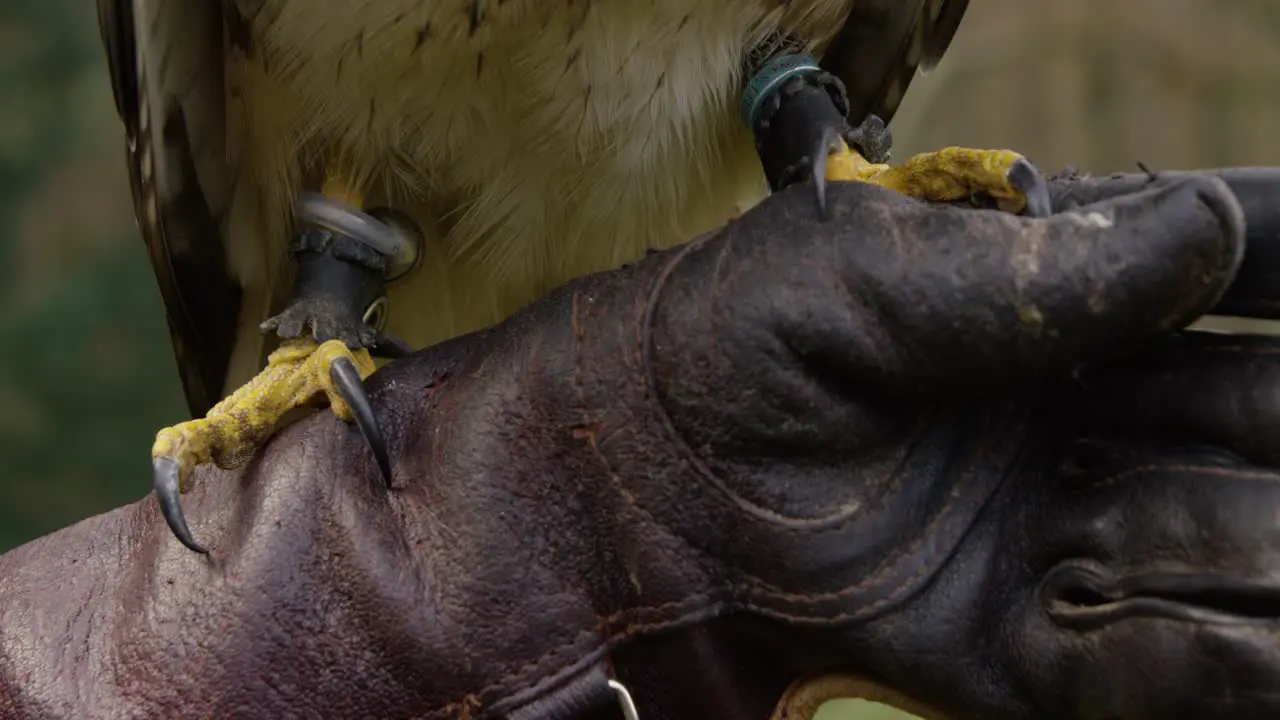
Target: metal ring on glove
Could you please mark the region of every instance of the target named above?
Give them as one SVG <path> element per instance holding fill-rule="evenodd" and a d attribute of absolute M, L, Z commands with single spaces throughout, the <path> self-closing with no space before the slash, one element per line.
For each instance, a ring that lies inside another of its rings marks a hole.
<path fill-rule="evenodd" d="M 751 78 L 744 89 L 740 104 L 740 113 L 748 128 L 754 129 L 765 100 L 771 95 L 787 80 L 793 77 L 821 72 L 821 68 L 812 56 L 783 53 L 774 56 L 760 67 Z"/>
<path fill-rule="evenodd" d="M 387 319 L 389 311 L 389 302 L 387 297 L 383 295 L 374 300 L 366 309 L 362 318 L 362 322 L 380 332 L 384 329 Z"/>
<path fill-rule="evenodd" d="M 607 684 L 615 693 L 619 702 L 619 706 L 624 716 L 625 720 L 639 720 L 639 716 L 637 708 L 634 701 L 627 688 L 621 683 L 616 680 L 610 679 Z"/>

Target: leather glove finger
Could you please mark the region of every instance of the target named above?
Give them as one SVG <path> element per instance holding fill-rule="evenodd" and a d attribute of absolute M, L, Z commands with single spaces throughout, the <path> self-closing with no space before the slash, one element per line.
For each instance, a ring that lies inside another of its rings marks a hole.
<path fill-rule="evenodd" d="M 994 645 L 1006 647 L 1005 667 L 1023 680 L 1015 684 L 1037 695 L 1026 704 L 1037 709 L 1052 708 L 1065 717 L 1165 718 L 1184 717 L 1275 717 L 1279 645 L 1272 629 L 1280 612 L 1276 558 L 1280 556 L 1280 529 L 1275 520 L 1280 501 L 1280 479 L 1274 471 L 1214 447 L 1137 427 L 1118 429 L 1086 424 L 1088 434 L 1063 446 L 1056 466 L 1042 466 L 1012 485 L 997 516 L 1012 520 L 993 543 L 1001 560 L 993 575 L 993 617 L 973 625 L 994 629 Z M 1065 429 L 1059 406 L 1045 409 L 1050 429 Z"/>
<path fill-rule="evenodd" d="M 1141 190 L 1149 186 L 1155 179 L 1174 180 L 1191 176 L 1215 176 L 1224 180 L 1237 198 L 1247 220 L 1245 260 L 1231 286 L 1212 312 L 1218 314 L 1273 320 L 1280 319 L 1280 212 L 1275 211 L 1280 194 L 1280 167 L 1233 167 L 1217 169 L 1161 172 L 1157 174 L 1139 173 L 1118 174 L 1105 177 L 1061 177 L 1049 181 L 1051 202 L 1054 212 L 1072 209 Z"/>
<path fill-rule="evenodd" d="M 699 443 L 732 436 L 735 446 L 784 435 L 789 447 L 827 445 L 833 450 L 886 433 L 896 437 L 892 416 L 909 423 L 921 406 L 947 399 L 1023 392 L 1028 381 L 1066 376 L 1085 361 L 1122 355 L 1154 340 L 1161 333 L 1188 324 L 1212 307 L 1230 283 L 1243 254 L 1244 222 L 1238 202 L 1220 179 L 1199 176 L 1154 182 L 1139 191 L 1045 219 L 924 204 L 880 188 L 858 183 L 832 185 L 830 221 L 817 219 L 803 187 L 778 193 L 717 233 L 690 244 L 670 260 L 649 294 L 645 330 L 649 371 L 673 420 Z"/>
<path fill-rule="evenodd" d="M 1273 337 L 1184 332 L 1166 340 L 1153 349 L 1123 361 L 1096 368 L 1082 377 L 1084 421 L 1096 427 L 1113 429 L 1196 445 L 1211 445 L 1225 448 L 1259 465 L 1280 466 L 1280 446 L 1274 441 L 1280 432 L 1280 345 L 1280 338 Z"/>

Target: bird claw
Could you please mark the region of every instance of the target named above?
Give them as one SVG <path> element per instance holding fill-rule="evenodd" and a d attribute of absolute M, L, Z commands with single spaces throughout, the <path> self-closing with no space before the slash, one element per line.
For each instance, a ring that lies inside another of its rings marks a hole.
<path fill-rule="evenodd" d="M 178 464 L 173 458 L 161 456 L 153 459 L 153 485 L 161 513 L 172 533 L 185 547 L 199 554 L 208 554 L 209 550 L 195 540 L 186 521 L 180 502 L 180 473 Z"/>
<path fill-rule="evenodd" d="M 1020 157 L 1010 168 L 1006 176 L 1010 186 L 1025 196 L 1025 215 L 1032 217 L 1041 218 L 1050 216 L 1052 212 L 1048 183 L 1043 173 L 1028 160 Z"/>
<path fill-rule="evenodd" d="M 161 513 L 173 534 L 187 548 L 202 554 L 209 552 L 192 538 L 178 498 L 187 490 L 193 469 L 210 461 L 222 468 L 234 467 L 267 440 L 290 411 L 326 397 L 334 414 L 345 422 L 354 422 L 371 448 L 386 484 L 391 485 L 391 465 L 386 443 L 361 379 L 374 371 L 375 366 L 367 349 L 352 350 L 337 339 L 318 344 L 307 338 L 286 339 L 271 355 L 264 370 L 203 416 L 160 430 L 152 447 L 153 485 Z"/>
<path fill-rule="evenodd" d="M 869 174 L 884 166 L 891 154 L 892 135 L 882 119 L 875 115 L 868 115 L 857 128 L 842 134 L 836 127 L 829 125 L 824 127 L 810 152 L 812 180 L 820 218 L 824 220 L 828 219 L 826 196 L 830 154 L 840 152 L 847 156 L 856 156 L 861 172 Z"/>
<path fill-rule="evenodd" d="M 819 137 L 810 153 L 811 163 L 812 183 L 820 219 L 824 221 L 828 219 L 826 195 L 828 158 L 831 152 L 839 147 L 837 143 L 841 136 L 834 127 L 827 126 Z"/>
<path fill-rule="evenodd" d="M 338 357 L 330 363 L 329 372 L 334 389 L 350 409 L 355 422 L 373 453 L 385 483 L 390 487 L 392 479 L 390 458 L 386 442 L 373 410 L 362 380 L 354 364 L 347 357 Z"/>

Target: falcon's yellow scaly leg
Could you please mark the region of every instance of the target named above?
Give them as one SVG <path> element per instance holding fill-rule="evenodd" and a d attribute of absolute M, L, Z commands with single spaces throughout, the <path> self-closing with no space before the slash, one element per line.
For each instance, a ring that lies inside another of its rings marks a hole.
<path fill-rule="evenodd" d="M 1000 210 L 1018 214 L 1026 208 L 1034 216 L 1049 215 L 1047 192 L 1043 197 L 1037 192 L 1043 181 L 1022 155 L 1009 150 L 996 149 L 992 150 L 949 147 L 934 152 L 915 155 L 899 165 L 872 164 L 841 140 L 837 140 L 837 149 L 828 155 L 825 174 L 827 181 L 860 181 L 879 185 L 925 201 L 934 202 L 954 202 L 984 192 L 995 200 Z M 1029 196 L 1034 207 L 1028 208 Z"/>
<path fill-rule="evenodd" d="M 809 177 L 813 182 L 819 211 L 826 214 L 826 185 L 833 181 L 870 182 L 928 202 L 955 202 L 985 192 L 1004 210 L 1041 217 L 1051 214 L 1048 184 L 1042 174 L 1022 155 L 1008 150 L 987 150 L 951 147 L 913 157 L 898 165 L 887 165 L 892 136 L 882 119 L 868 114 L 855 129 L 848 124 L 849 101 L 842 82 L 820 68 L 812 57 L 782 52 L 766 62 L 747 81 L 741 101 L 742 117 L 755 136 L 757 150 L 771 188 L 776 191 Z"/>
<path fill-rule="evenodd" d="M 255 377 L 209 411 L 205 417 L 188 421 L 160 430 L 152 447 L 152 458 L 170 458 L 177 463 L 179 491 L 186 492 L 190 487 L 190 470 L 199 465 L 211 462 L 223 467 L 232 466 L 239 462 L 243 450 L 255 448 L 263 442 L 289 410 L 313 404 L 322 395 L 327 397 L 333 412 L 343 420 L 351 421 L 355 416 L 331 377 L 330 366 L 335 359 L 344 358 L 351 362 L 361 381 L 374 371 L 375 365 L 366 349 L 352 351 L 339 341 L 331 340 L 321 344 L 305 337 L 286 341 L 269 356 L 266 367 Z"/>
<path fill-rule="evenodd" d="M 163 515 L 180 542 L 198 553 L 208 552 L 191 537 L 177 497 L 191 486 L 192 470 L 209 461 L 225 468 L 250 455 L 270 436 L 290 410 L 327 400 L 333 412 L 343 421 L 354 421 L 369 443 L 385 479 L 391 479 L 386 447 L 362 384 L 376 367 L 368 349 L 378 342 L 380 328 L 370 321 L 385 302 L 382 284 L 389 256 L 382 251 L 395 246 L 385 225 L 359 210 L 363 198 L 344 174 L 331 173 L 319 195 L 307 195 L 299 206 L 300 231 L 290 248 L 298 262 L 298 277 L 293 300 L 285 311 L 262 324 L 263 330 L 273 330 L 284 340 L 259 374 L 201 417 L 159 431 L 152 449 L 155 490 Z"/>

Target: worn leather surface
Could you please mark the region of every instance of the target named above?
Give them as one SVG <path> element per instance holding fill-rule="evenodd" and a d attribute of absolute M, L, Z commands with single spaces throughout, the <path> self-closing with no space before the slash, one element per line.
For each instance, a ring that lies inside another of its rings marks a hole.
<path fill-rule="evenodd" d="M 240 471 L 204 470 L 184 502 L 195 533 L 213 546 L 208 558 L 187 552 L 172 538 L 149 497 L 0 555 L 0 718 L 491 718 L 513 712 L 602 661 L 634 692 L 643 719 L 767 718 L 783 688 L 802 674 L 843 667 L 905 691 L 958 717 L 1041 718 L 1272 717 L 1280 708 L 1280 589 L 1274 437 L 1278 347 L 1267 341 L 1169 334 L 1214 307 L 1234 277 L 1246 247 L 1243 206 L 1218 178 L 1142 181 L 1137 191 L 1043 221 L 923 204 L 868 185 L 831 186 L 831 220 L 819 222 L 803 186 L 776 195 L 722 230 L 617 271 L 575 281 L 495 329 L 420 352 L 374 374 L 369 388 L 392 452 L 398 487 L 388 493 L 358 431 L 321 412 L 285 429 Z M 1279 171 L 1257 193 L 1280 188 Z"/>

